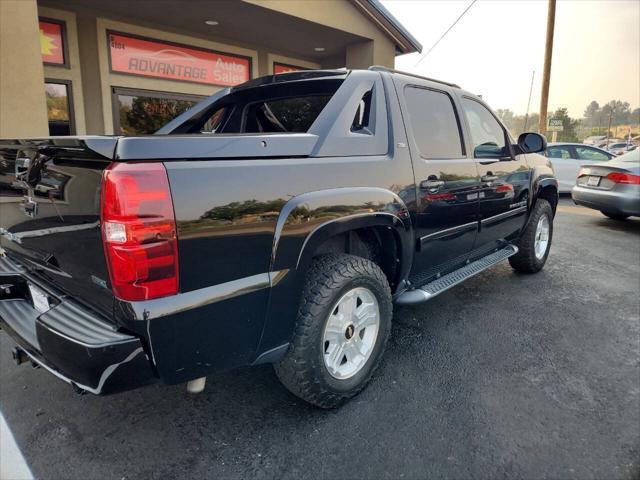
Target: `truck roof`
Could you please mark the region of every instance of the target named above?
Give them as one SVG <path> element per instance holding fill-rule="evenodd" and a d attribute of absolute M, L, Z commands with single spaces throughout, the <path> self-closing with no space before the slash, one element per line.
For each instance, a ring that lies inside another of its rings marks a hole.
<path fill-rule="evenodd" d="M 246 82 L 231 88 L 231 92 L 239 91 L 244 89 L 273 84 L 330 77 L 338 78 L 340 77 L 345 78 L 353 69 L 341 68 L 343 69 L 331 69 L 307 70 L 277 74 L 263 76 Z M 369 71 L 386 72 L 392 74 L 398 74 L 408 76 L 442 84 L 450 87 L 460 89 L 461 87 L 457 84 L 427 77 L 382 66 L 375 65 L 368 68 Z"/>
<path fill-rule="evenodd" d="M 374 65 L 368 68 L 368 70 L 375 71 L 382 71 L 390 73 L 399 74 L 413 77 L 418 78 L 429 81 L 446 85 L 450 87 L 457 88 L 462 88 L 456 84 L 419 75 L 407 72 L 395 70 L 387 67 Z"/>

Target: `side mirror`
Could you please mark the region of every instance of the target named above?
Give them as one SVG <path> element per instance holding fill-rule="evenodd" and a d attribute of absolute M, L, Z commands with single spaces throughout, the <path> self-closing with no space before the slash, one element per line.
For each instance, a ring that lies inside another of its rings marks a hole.
<path fill-rule="evenodd" d="M 521 134 L 518 138 L 517 146 L 520 151 L 519 153 L 536 153 L 545 151 L 547 147 L 547 141 L 544 135 L 530 132 Z"/>

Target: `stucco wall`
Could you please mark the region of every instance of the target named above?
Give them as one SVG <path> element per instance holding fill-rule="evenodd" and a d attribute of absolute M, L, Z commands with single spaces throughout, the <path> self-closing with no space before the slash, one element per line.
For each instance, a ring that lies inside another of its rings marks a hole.
<path fill-rule="evenodd" d="M 40 51 L 40 43 L 37 5 L 35 0 L 0 0 L 0 138 L 32 137 L 48 135 L 48 126 L 46 112 L 46 103 L 44 91 L 44 74 Z"/>
<path fill-rule="evenodd" d="M 395 63 L 395 46 L 388 36 L 368 19 L 350 2 L 346 0 L 326 0 L 319 2 L 315 0 L 242 0 L 265 8 L 269 8 L 296 17 L 352 33 L 371 40 L 370 48 L 359 48 L 351 56 L 347 55 L 347 68 L 365 68 L 372 65 L 381 65 L 393 68 Z"/>

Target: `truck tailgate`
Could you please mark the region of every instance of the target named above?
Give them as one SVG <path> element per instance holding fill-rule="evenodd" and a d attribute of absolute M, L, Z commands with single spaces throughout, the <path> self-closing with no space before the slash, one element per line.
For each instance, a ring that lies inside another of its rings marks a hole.
<path fill-rule="evenodd" d="M 20 262 L 34 278 L 38 278 L 43 284 L 86 304 L 111 320 L 113 305 L 113 295 L 107 287 L 108 275 L 100 229 L 100 199 L 102 172 L 110 164 L 118 137 L 88 137 L 67 137 L 27 140 L 0 140 L 0 246 L 8 256 Z"/>

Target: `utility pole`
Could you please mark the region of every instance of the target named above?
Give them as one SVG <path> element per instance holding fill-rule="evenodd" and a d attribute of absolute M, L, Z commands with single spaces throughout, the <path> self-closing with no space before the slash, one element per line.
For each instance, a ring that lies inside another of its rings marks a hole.
<path fill-rule="evenodd" d="M 546 135 L 547 129 L 547 113 L 551 67 L 553 44 L 555 17 L 556 0 L 548 0 L 548 5 L 547 28 L 546 35 L 545 56 L 543 74 L 540 109 L 539 132 L 544 135 Z"/>
<path fill-rule="evenodd" d="M 609 114 L 608 121 L 608 125 L 606 135 L 606 142 L 605 149 L 607 149 L 608 150 L 610 134 L 611 123 L 612 121 L 613 109 L 612 109 Z"/>

